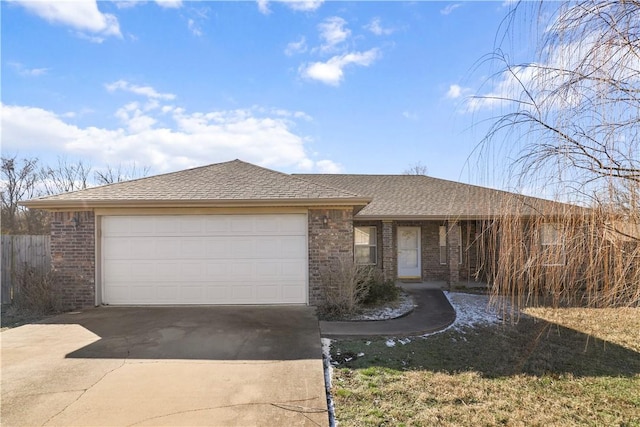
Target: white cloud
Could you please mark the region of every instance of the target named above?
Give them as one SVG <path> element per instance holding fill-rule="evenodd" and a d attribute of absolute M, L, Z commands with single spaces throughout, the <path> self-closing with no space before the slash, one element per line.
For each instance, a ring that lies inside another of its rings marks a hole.
<path fill-rule="evenodd" d="M 291 56 L 295 54 L 302 53 L 306 52 L 307 50 L 306 38 L 303 36 L 297 41 L 288 43 L 286 48 L 284 52 L 287 56 Z"/>
<path fill-rule="evenodd" d="M 392 34 L 395 30 L 391 28 L 384 28 L 382 27 L 380 18 L 377 17 L 372 19 L 370 23 L 365 26 L 365 28 L 374 34 L 379 36 L 382 35 L 388 35 Z"/>
<path fill-rule="evenodd" d="M 93 41 L 101 42 L 106 37 L 111 36 L 122 37 L 117 19 L 114 15 L 101 13 L 98 7 L 96 0 L 76 1 L 71 1 L 41 0 L 37 1 L 29 0 L 10 0 L 20 5 L 29 11 L 51 23 L 69 26 L 78 31 L 87 38 Z"/>
<path fill-rule="evenodd" d="M 324 42 L 320 49 L 324 51 L 331 51 L 336 46 L 344 41 L 351 35 L 351 31 L 346 27 L 347 23 L 343 18 L 334 16 L 326 19 L 317 26 L 320 33 L 320 37 Z"/>
<path fill-rule="evenodd" d="M 455 99 L 460 97 L 462 95 L 463 89 L 462 87 L 456 84 L 452 84 L 454 85 L 450 85 L 449 89 L 447 92 L 446 97 L 451 99 Z"/>
<path fill-rule="evenodd" d="M 156 91 L 153 87 L 149 86 L 140 86 L 132 84 L 124 80 L 119 80 L 112 83 L 104 85 L 109 92 L 113 92 L 117 90 L 120 90 L 143 96 L 154 99 L 172 100 L 175 99 L 175 95 L 168 93 L 160 93 Z"/>
<path fill-rule="evenodd" d="M 481 96 L 471 98 L 467 100 L 466 108 L 468 112 L 474 112 L 483 109 L 490 109 L 508 105 L 511 99 L 519 99 L 523 91 L 522 85 L 528 86 L 532 81 L 536 79 L 537 69 L 533 63 L 531 66 L 520 66 L 512 67 L 509 72 L 502 73 L 490 91 L 486 92 Z"/>
<path fill-rule="evenodd" d="M 158 5 L 159 6 L 163 8 L 178 8 L 182 7 L 182 0 L 155 0 Z"/>
<path fill-rule="evenodd" d="M 274 1 L 283 4 L 292 10 L 297 11 L 308 12 L 312 12 L 318 9 L 324 2 L 324 0 L 272 0 Z M 257 0 L 258 10 L 265 15 L 271 13 L 269 6 L 270 0 Z"/>
<path fill-rule="evenodd" d="M 462 6 L 462 4 L 460 3 L 456 3 L 454 4 L 450 4 L 440 10 L 440 13 L 443 15 L 448 15 L 452 13 L 453 11 Z"/>
<path fill-rule="evenodd" d="M 269 14 L 271 11 L 269 7 L 269 1 L 267 0 L 257 0 L 257 3 L 259 11 L 263 14 Z"/>
<path fill-rule="evenodd" d="M 27 77 L 36 77 L 41 76 L 46 74 L 50 70 L 47 68 L 27 68 L 22 64 L 18 62 L 8 62 L 8 65 L 12 67 L 20 76 Z"/>
<path fill-rule="evenodd" d="M 403 111 L 402 114 L 403 117 L 410 120 L 418 120 L 418 114 L 413 112 L 407 111 Z"/>
<path fill-rule="evenodd" d="M 300 11 L 309 12 L 317 10 L 324 2 L 324 0 L 285 0 L 281 2 L 291 9 L 296 11 Z"/>
<path fill-rule="evenodd" d="M 324 173 L 335 174 L 340 173 L 344 170 L 341 165 L 330 160 L 321 160 L 315 163 L 319 173 Z"/>
<path fill-rule="evenodd" d="M 307 117 L 305 113 L 255 108 L 190 113 L 181 108 L 158 104 L 150 106 L 132 102 L 119 109 L 116 114 L 125 126 L 112 129 L 94 126 L 81 127 L 66 122 L 67 117 L 40 108 L 24 106 L 2 105 L 3 150 L 43 152 L 49 151 L 84 159 L 96 165 L 105 164 L 119 164 L 134 161 L 139 164 L 149 166 L 157 173 L 237 158 L 268 167 L 281 168 L 285 167 L 307 171 L 338 172 L 341 166 L 328 159 L 315 160 L 309 157 L 305 146 L 307 139 L 295 133 L 293 128 L 300 117 Z"/>
<path fill-rule="evenodd" d="M 145 1 L 139 0 L 111 0 L 116 6 L 119 9 L 125 9 L 132 8 L 141 4 L 147 3 Z"/>
<path fill-rule="evenodd" d="M 302 76 L 309 79 L 316 80 L 329 85 L 338 86 L 343 79 L 344 75 L 343 69 L 350 65 L 369 66 L 380 56 L 378 48 L 374 48 L 364 52 L 357 52 L 349 53 L 332 57 L 326 62 L 315 62 L 310 64 L 306 64 L 300 67 L 299 72 Z"/>
<path fill-rule="evenodd" d="M 195 21 L 194 19 L 189 19 L 188 22 L 188 28 L 191 32 L 194 35 L 199 37 L 203 35 L 203 33 L 200 27 Z"/>

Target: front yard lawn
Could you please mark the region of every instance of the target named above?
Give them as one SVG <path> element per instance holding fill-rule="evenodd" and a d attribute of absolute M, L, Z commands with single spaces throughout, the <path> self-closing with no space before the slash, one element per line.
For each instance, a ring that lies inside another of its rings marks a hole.
<path fill-rule="evenodd" d="M 640 308 L 602 310 L 576 309 L 532 309 L 514 325 L 510 323 L 458 325 L 441 333 L 422 338 L 333 341 L 332 359 L 338 363 L 333 372 L 332 390 L 337 420 L 340 426 L 548 426 L 640 426 Z"/>

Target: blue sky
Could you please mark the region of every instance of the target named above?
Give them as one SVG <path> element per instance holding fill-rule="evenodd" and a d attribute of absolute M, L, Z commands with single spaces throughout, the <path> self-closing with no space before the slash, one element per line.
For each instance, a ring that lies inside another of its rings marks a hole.
<path fill-rule="evenodd" d="M 2 24 L 2 152 L 36 158 L 53 165 L 58 157 L 84 160 L 96 168 L 133 162 L 159 173 L 238 158 L 285 172 L 400 173 L 416 162 L 426 165 L 430 176 L 478 183 L 477 160 L 466 161 L 485 131 L 480 119 L 495 113 L 489 104 L 477 104 L 470 108 L 463 100 L 469 95 L 499 90 L 500 81 L 483 85 L 491 69 L 475 68 L 482 56 L 493 51 L 497 31 L 510 6 L 501 2 L 252 2 L 109 1 L 59 2 L 13 0 L 1 2 Z M 526 36 L 514 42 L 517 55 L 528 56 L 529 43 Z"/>

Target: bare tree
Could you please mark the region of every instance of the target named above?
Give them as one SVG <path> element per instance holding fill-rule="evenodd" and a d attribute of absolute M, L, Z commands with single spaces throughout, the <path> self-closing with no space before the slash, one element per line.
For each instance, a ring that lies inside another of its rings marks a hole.
<path fill-rule="evenodd" d="M 404 176 L 405 175 L 425 175 L 425 177 L 428 173 L 428 169 L 427 166 L 422 164 L 421 162 L 416 162 L 403 171 Z"/>
<path fill-rule="evenodd" d="M 115 183 L 148 176 L 151 167 L 145 166 L 139 169 L 135 162 L 127 166 L 120 164 L 116 167 L 112 167 L 111 165 L 107 165 L 103 170 L 96 170 L 94 173 L 94 177 L 97 185 L 102 185 Z"/>
<path fill-rule="evenodd" d="M 40 175 L 42 185 L 48 195 L 56 194 L 85 189 L 91 185 L 88 180 L 92 170 L 91 166 L 85 163 L 81 160 L 73 163 L 69 162 L 67 158 L 58 156 L 57 165 L 53 167 L 49 166 L 45 166 L 41 168 Z"/>
<path fill-rule="evenodd" d="M 18 159 L 16 155 L 1 158 L 2 189 L 0 193 L 1 205 L 1 228 L 3 234 L 42 234 L 42 228 L 47 226 L 42 221 L 46 216 L 40 211 L 31 211 L 18 205 L 19 201 L 39 196 L 38 158 L 32 158 Z"/>
<path fill-rule="evenodd" d="M 493 250 L 500 248 L 500 259 L 484 259 L 496 293 L 519 295 L 521 304 L 537 294 L 551 296 L 555 305 L 581 298 L 592 305 L 638 304 L 640 298 L 640 1 L 593 1 L 541 4 L 533 6 L 539 20 L 527 21 L 543 28 L 537 61 L 532 63 L 513 63 L 500 47 L 493 56 L 501 65 L 498 84 L 490 94 L 475 97 L 469 101 L 473 108 L 499 105 L 504 112 L 494 122 L 481 146 L 483 150 L 508 149 L 501 157 L 513 158 L 510 177 L 519 182 L 543 182 L 554 187 L 566 200 L 578 201 L 588 208 L 580 210 L 558 205 L 526 222 L 519 221 L 512 208 L 490 228 L 495 232 L 488 241 Z M 531 4 L 523 3 L 515 6 L 512 16 L 516 16 L 519 8 L 530 8 Z M 513 18 L 511 26 L 523 22 Z"/>

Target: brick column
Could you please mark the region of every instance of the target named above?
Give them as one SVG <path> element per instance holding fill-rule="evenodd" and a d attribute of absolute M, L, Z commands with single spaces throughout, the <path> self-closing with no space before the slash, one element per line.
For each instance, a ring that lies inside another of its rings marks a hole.
<path fill-rule="evenodd" d="M 90 307 L 95 305 L 95 217 L 93 212 L 87 211 L 80 212 L 55 212 L 51 214 L 51 245 L 52 267 L 60 281 L 58 291 L 61 304 L 64 309 L 72 309 Z"/>
<path fill-rule="evenodd" d="M 397 277 L 396 265 L 397 255 L 395 249 L 395 245 L 393 229 L 393 221 L 382 221 L 382 268 L 385 278 L 385 279 L 395 280 Z"/>
<path fill-rule="evenodd" d="M 330 266 L 331 262 L 342 257 L 353 259 L 353 208 L 337 209 L 310 209 L 308 213 L 308 230 L 309 294 L 309 304 L 318 306 L 323 302 L 324 298 L 322 275 L 324 270 Z"/>
<path fill-rule="evenodd" d="M 459 263 L 460 255 L 460 250 L 459 246 L 460 242 L 457 228 L 460 224 L 455 221 L 448 221 L 447 226 L 447 244 L 448 252 L 449 274 L 449 286 L 460 282 L 460 267 Z"/>

